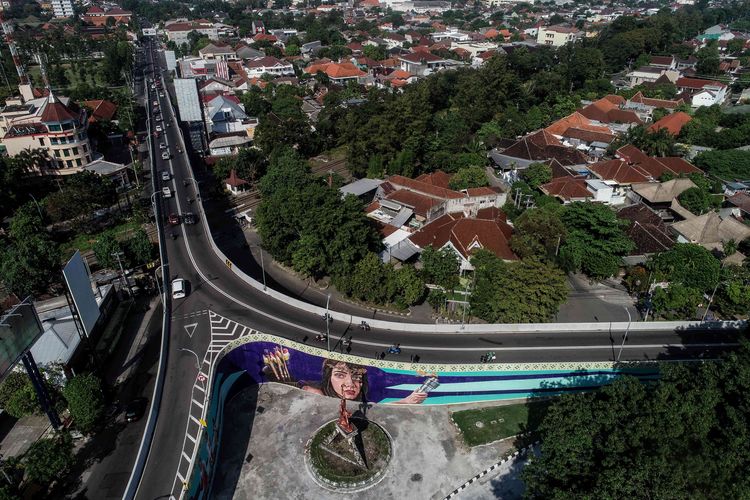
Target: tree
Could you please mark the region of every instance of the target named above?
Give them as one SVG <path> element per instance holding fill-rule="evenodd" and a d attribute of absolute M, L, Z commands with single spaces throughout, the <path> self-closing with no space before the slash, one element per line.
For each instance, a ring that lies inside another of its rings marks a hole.
<path fill-rule="evenodd" d="M 457 256 L 450 248 L 444 248 L 437 250 L 433 246 L 428 246 L 423 251 L 421 255 L 421 260 L 423 264 L 423 276 L 425 281 L 439 286 L 447 290 L 453 290 L 458 284 L 460 264 Z"/>
<path fill-rule="evenodd" d="M 655 316 L 658 315 L 668 320 L 685 319 L 693 319 L 696 313 L 696 309 L 702 299 L 702 294 L 694 288 L 685 286 L 679 283 L 674 283 L 665 288 L 657 287 L 654 291 L 652 298 L 652 309 Z"/>
<path fill-rule="evenodd" d="M 531 187 L 535 189 L 541 185 L 550 182 L 552 179 L 552 170 L 549 164 L 543 163 L 532 163 L 525 169 L 521 171 L 521 176 L 527 183 Z"/>
<path fill-rule="evenodd" d="M 679 203 L 696 215 L 701 215 L 712 210 L 720 207 L 722 203 L 722 197 L 713 195 L 706 190 L 699 187 L 692 187 L 681 193 L 678 197 Z"/>
<path fill-rule="evenodd" d="M 729 318 L 737 316 L 746 316 L 750 308 L 750 267 L 729 265 L 722 268 L 721 281 L 714 300 L 714 304 L 724 317 Z"/>
<path fill-rule="evenodd" d="M 634 377 L 625 376 L 595 391 L 570 393 L 555 399 L 542 416 L 539 427 L 541 454 L 529 463 L 522 474 L 527 496 L 533 498 L 710 498 L 718 491 L 728 498 L 742 498 L 750 492 L 750 480 L 744 472 L 750 465 L 746 451 L 750 443 L 750 411 L 742 394 L 750 388 L 750 348 L 745 340 L 738 350 L 719 362 L 660 365 L 660 376 L 654 381 L 640 381 Z"/>
<path fill-rule="evenodd" d="M 0 384 L 0 406 L 13 417 L 18 418 L 40 412 L 41 408 L 38 402 L 35 390 L 28 376 L 25 372 L 20 372 L 12 371 Z"/>
<path fill-rule="evenodd" d="M 118 268 L 118 262 L 115 254 L 123 251 L 120 242 L 109 233 L 104 233 L 92 244 L 92 249 L 98 263 L 102 268 L 113 269 Z"/>
<path fill-rule="evenodd" d="M 376 46 L 372 45 L 366 45 L 362 48 L 362 52 L 365 57 L 372 59 L 376 61 L 381 61 L 386 59 L 387 55 L 386 48 L 380 45 Z"/>
<path fill-rule="evenodd" d="M 693 160 L 694 164 L 702 169 L 707 173 L 728 181 L 747 178 L 747 174 L 750 170 L 750 152 L 741 150 L 725 150 L 705 151 L 698 154 Z"/>
<path fill-rule="evenodd" d="M 23 460 L 28 478 L 32 481 L 45 486 L 56 479 L 62 479 L 71 469 L 73 462 L 73 444 L 70 435 L 66 433 L 61 433 L 52 438 L 41 439 L 32 444 L 24 455 Z"/>
<path fill-rule="evenodd" d="M 478 251 L 472 258 L 472 263 L 475 267 L 476 281 L 470 300 L 472 314 L 488 322 L 511 323 L 546 322 L 557 312 L 559 307 L 566 299 L 568 291 L 565 274 L 555 266 L 532 259 L 516 262 L 507 263 L 486 251 Z"/>
<path fill-rule="evenodd" d="M 103 415 L 104 411 L 104 399 L 101 384 L 101 380 L 93 374 L 83 374 L 74 377 L 68 381 L 63 390 L 63 394 L 67 402 L 72 417 L 77 427 L 81 432 L 88 433 L 92 431 Z"/>
<path fill-rule="evenodd" d="M 405 266 L 395 271 L 394 270 L 396 285 L 398 292 L 397 303 L 400 302 L 406 306 L 413 305 L 420 302 L 424 296 L 425 289 L 425 285 L 423 280 L 412 266 Z"/>
<path fill-rule="evenodd" d="M 719 54 L 717 42 L 713 39 L 705 46 L 699 49 L 696 53 L 696 57 L 698 61 L 696 65 L 696 70 L 700 76 L 708 76 L 717 75 L 719 72 L 719 68 L 721 60 Z"/>
<path fill-rule="evenodd" d="M 658 281 L 667 281 L 671 284 L 677 283 L 696 290 L 702 293 L 710 293 L 719 281 L 721 265 L 719 261 L 712 255 L 710 251 L 699 245 L 687 243 L 679 243 L 669 250 L 656 255 L 647 263 L 647 267 L 655 274 L 654 278 Z"/>
<path fill-rule="evenodd" d="M 608 207 L 602 204 L 587 202 L 575 202 L 565 207 L 562 213 L 561 219 L 566 228 L 567 236 L 560 249 L 560 259 L 564 268 L 570 271 L 582 271 L 588 276 L 595 279 L 601 279 L 611 276 L 617 272 L 621 257 L 633 248 L 633 243 L 624 232 L 627 222 L 618 219 L 613 211 Z"/>
<path fill-rule="evenodd" d="M 527 210 L 515 220 L 515 233 L 511 239 L 510 244 L 512 249 L 519 257 L 524 258 L 535 256 L 541 258 L 554 259 L 559 248 L 566 235 L 566 229 L 560 217 L 562 206 L 548 205 L 543 207 Z"/>
<path fill-rule="evenodd" d="M 449 182 L 449 188 L 456 190 L 460 190 L 485 186 L 489 185 L 485 171 L 481 166 L 469 166 L 458 170 L 451 178 Z"/>
<path fill-rule="evenodd" d="M 145 230 L 140 227 L 125 243 L 125 253 L 130 266 L 128 267 L 145 264 L 153 260 L 155 247 L 149 238 Z"/>
<path fill-rule="evenodd" d="M 284 51 L 287 56 L 296 56 L 300 55 L 301 51 L 299 46 L 294 44 L 287 44 Z"/>

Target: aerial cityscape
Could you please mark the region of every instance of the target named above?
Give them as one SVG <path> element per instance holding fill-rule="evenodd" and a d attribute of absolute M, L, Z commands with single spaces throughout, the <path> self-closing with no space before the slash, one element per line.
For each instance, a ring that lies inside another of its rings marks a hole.
<path fill-rule="evenodd" d="M 750 128 L 750 0 L 347 0 L 3 0 L 0 4 L 0 418 L 0 499 L 342 499 L 750 498 Z"/>

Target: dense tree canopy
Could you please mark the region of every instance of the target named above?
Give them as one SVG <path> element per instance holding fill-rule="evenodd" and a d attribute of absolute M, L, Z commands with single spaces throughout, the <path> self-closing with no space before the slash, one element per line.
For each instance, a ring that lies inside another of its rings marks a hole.
<path fill-rule="evenodd" d="M 104 399 L 101 384 L 101 380 L 93 374 L 83 374 L 76 376 L 69 380 L 63 389 L 63 394 L 68 404 L 69 409 L 77 428 L 85 433 L 92 431 L 103 415 L 104 411 Z"/>
<path fill-rule="evenodd" d="M 750 388 L 750 348 L 746 342 L 723 362 L 660 365 L 661 379 L 646 384 L 627 376 L 594 392 L 569 394 L 556 399 L 544 415 L 541 425 L 541 456 L 533 460 L 523 472 L 528 498 L 711 498 L 718 492 L 726 498 L 743 498 L 750 495 L 750 477 L 746 472 L 750 466 L 750 409 L 746 396 Z"/>

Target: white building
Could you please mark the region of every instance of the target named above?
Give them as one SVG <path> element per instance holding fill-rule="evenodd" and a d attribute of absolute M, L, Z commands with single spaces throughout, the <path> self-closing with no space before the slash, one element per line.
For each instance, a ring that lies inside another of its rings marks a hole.
<path fill-rule="evenodd" d="M 560 47 L 570 42 L 573 42 L 581 37 L 582 33 L 577 29 L 573 27 L 562 26 L 556 25 L 557 26 L 539 27 L 537 34 L 537 43 L 541 45 L 547 45 L 556 47 Z"/>
<path fill-rule="evenodd" d="M 73 17 L 74 12 L 72 0 L 52 0 L 52 5 L 53 13 L 54 17 L 59 18 Z"/>
<path fill-rule="evenodd" d="M 173 41 L 178 46 L 189 43 L 188 36 L 190 32 L 195 31 L 201 35 L 207 36 L 211 40 L 218 40 L 218 30 L 213 23 L 205 22 L 178 22 L 167 25 L 165 29 L 169 41 Z"/>
<path fill-rule="evenodd" d="M 246 74 L 251 78 L 256 77 L 260 77 L 266 74 L 277 76 L 294 76 L 294 67 L 290 62 L 283 61 L 271 56 L 267 56 L 250 60 L 245 63 Z"/>

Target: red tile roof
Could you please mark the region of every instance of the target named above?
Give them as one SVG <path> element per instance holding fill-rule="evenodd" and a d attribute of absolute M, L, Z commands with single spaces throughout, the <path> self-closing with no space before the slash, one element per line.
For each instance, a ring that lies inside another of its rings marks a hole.
<path fill-rule="evenodd" d="M 598 100 L 579 110 L 580 113 L 589 119 L 598 121 L 602 123 L 629 123 L 642 124 L 642 121 L 635 112 L 620 109 L 618 104 L 612 101 L 618 101 L 623 98 L 619 96 L 608 96 Z M 613 99 L 616 97 L 620 99 Z"/>
<path fill-rule="evenodd" d="M 433 198 L 420 193 L 404 189 L 400 189 L 386 196 L 387 200 L 395 201 L 408 206 L 412 208 L 415 214 L 427 219 L 431 209 L 444 201 L 438 198 Z"/>
<path fill-rule="evenodd" d="M 428 183 L 398 175 L 395 175 L 388 178 L 389 182 L 394 185 L 400 186 L 404 189 L 418 192 L 434 198 L 438 198 L 442 200 L 464 198 L 464 195 L 456 191 L 440 187 L 434 186 Z"/>
<path fill-rule="evenodd" d="M 112 121 L 117 110 L 117 105 L 107 100 L 91 100 L 89 101 L 83 101 L 83 105 L 91 109 L 92 111 L 88 122 L 93 123 L 97 121 Z"/>
<path fill-rule="evenodd" d="M 685 89 L 698 90 L 702 89 L 707 86 L 713 86 L 725 89 L 726 85 L 720 82 L 712 80 L 693 78 L 682 77 L 677 80 L 675 84 L 678 89 Z"/>
<path fill-rule="evenodd" d="M 648 182 L 651 176 L 645 171 L 637 166 L 631 165 L 622 160 L 615 159 L 613 160 L 601 161 L 588 166 L 590 171 L 597 175 L 600 179 L 605 180 L 614 181 L 620 184 L 630 184 L 640 182 Z"/>
<path fill-rule="evenodd" d="M 248 184 L 248 182 L 238 177 L 236 173 L 235 169 L 231 169 L 229 178 L 225 180 L 225 183 L 233 187 L 239 187 Z"/>
<path fill-rule="evenodd" d="M 666 129 L 670 134 L 675 136 L 679 135 L 684 125 L 691 121 L 692 117 L 686 113 L 682 112 L 676 112 L 665 116 L 648 127 L 648 131 L 655 132 L 661 129 Z"/>
<path fill-rule="evenodd" d="M 417 181 L 423 182 L 439 187 L 447 189 L 449 188 L 449 184 L 451 177 L 450 175 L 440 170 L 429 174 L 423 174 L 416 178 Z"/>
<path fill-rule="evenodd" d="M 592 197 L 592 193 L 587 189 L 585 179 L 579 176 L 577 177 L 563 177 L 555 178 L 550 182 L 539 186 L 540 190 L 547 195 L 557 197 L 567 201 L 574 200 L 588 199 Z"/>
<path fill-rule="evenodd" d="M 656 179 L 666 172 L 676 175 L 695 173 L 703 173 L 702 171 L 688 162 L 681 158 L 675 157 L 662 157 L 658 158 L 650 157 L 631 144 L 622 147 L 615 152 L 615 155 L 633 165 L 637 165 L 641 169 Z"/>
<path fill-rule="evenodd" d="M 680 105 L 684 103 L 683 99 L 674 100 L 670 100 L 650 98 L 644 97 L 642 93 L 639 90 L 635 95 L 630 98 L 629 101 L 630 102 L 638 103 L 657 108 L 674 109 Z"/>
<path fill-rule="evenodd" d="M 50 93 L 41 116 L 42 123 L 59 122 L 70 120 L 75 120 L 79 114 L 72 109 L 74 106 L 71 100 L 71 106 L 65 106 L 57 97 Z"/>
<path fill-rule="evenodd" d="M 405 60 L 405 61 L 417 64 L 435 62 L 444 61 L 444 59 L 431 53 L 427 52 L 421 52 L 417 53 L 412 53 L 399 56 L 399 59 Z"/>
<path fill-rule="evenodd" d="M 579 151 L 573 148 L 566 147 L 555 137 L 544 130 L 541 130 L 524 137 L 502 151 L 502 154 L 510 157 L 528 160 L 544 161 L 552 159 L 557 159 L 562 165 L 574 165 L 587 163 L 587 157 Z"/>
<path fill-rule="evenodd" d="M 594 125 L 591 120 L 590 120 L 577 111 L 553 123 L 544 129 L 546 131 L 555 135 L 562 136 L 570 128 L 574 128 L 610 134 L 610 132 L 607 127 L 599 125 Z"/>

